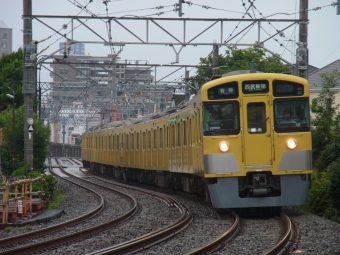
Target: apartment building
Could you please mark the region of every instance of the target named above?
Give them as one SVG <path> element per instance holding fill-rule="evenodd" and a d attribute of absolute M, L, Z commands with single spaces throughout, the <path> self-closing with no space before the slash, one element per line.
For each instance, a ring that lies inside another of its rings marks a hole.
<path fill-rule="evenodd" d="M 4 55 L 12 53 L 12 28 L 9 28 L 5 21 L 1 20 L 0 21 L 0 57 L 4 56 Z"/>

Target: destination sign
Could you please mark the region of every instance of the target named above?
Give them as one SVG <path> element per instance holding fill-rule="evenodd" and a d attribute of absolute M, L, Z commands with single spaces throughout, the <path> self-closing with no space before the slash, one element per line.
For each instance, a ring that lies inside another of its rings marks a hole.
<path fill-rule="evenodd" d="M 218 89 L 218 94 L 221 95 L 235 95 L 235 88 L 233 87 L 223 87 Z"/>
<path fill-rule="evenodd" d="M 301 84 L 296 83 L 288 81 L 276 80 L 274 81 L 273 82 L 273 95 L 278 97 L 283 96 L 303 96 L 304 92 L 304 86 Z"/>
<path fill-rule="evenodd" d="M 269 89 L 268 81 L 264 81 L 265 80 L 261 81 L 245 81 L 242 83 L 242 87 L 243 93 L 247 94 L 260 93 L 266 93 L 270 90 Z"/>
<path fill-rule="evenodd" d="M 208 89 L 208 99 L 211 100 L 217 100 L 224 99 L 237 98 L 238 96 L 238 83 L 236 82 L 230 82 L 228 83 L 222 84 Z"/>

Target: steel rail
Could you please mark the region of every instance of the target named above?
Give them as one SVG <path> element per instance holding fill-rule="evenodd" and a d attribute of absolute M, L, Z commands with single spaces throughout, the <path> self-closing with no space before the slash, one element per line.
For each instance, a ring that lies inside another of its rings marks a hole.
<path fill-rule="evenodd" d="M 290 243 L 291 240 L 293 236 L 292 225 L 292 223 L 290 219 L 286 214 L 282 213 L 281 213 L 279 218 L 282 220 L 286 228 L 285 234 L 283 236 L 279 241 L 273 248 L 263 254 L 266 255 L 273 255 L 282 254 L 282 252 L 284 252 Z"/>
<path fill-rule="evenodd" d="M 173 204 L 178 207 L 182 213 L 182 217 L 175 222 L 167 226 L 147 234 L 142 236 L 114 246 L 108 247 L 104 249 L 89 253 L 86 255 L 94 255 L 113 254 L 118 255 L 129 254 L 137 252 L 145 249 L 160 242 L 169 238 L 177 234 L 181 231 L 185 229 L 191 222 L 193 218 L 191 211 L 179 202 L 174 199 Z"/>
<path fill-rule="evenodd" d="M 232 210 L 231 214 L 234 219 L 233 225 L 224 233 L 221 236 L 210 243 L 202 247 L 188 253 L 186 255 L 206 254 L 213 251 L 219 247 L 225 242 L 230 240 L 238 231 L 240 227 L 241 221 L 238 215 L 233 211 Z"/>
<path fill-rule="evenodd" d="M 90 188 L 83 187 L 77 184 L 74 184 L 77 186 L 86 190 L 90 192 L 96 197 L 99 199 L 100 204 L 94 209 L 88 213 L 87 213 L 76 218 L 57 225 L 45 228 L 32 232 L 26 233 L 21 235 L 10 237 L 11 238 L 0 239 L 0 246 L 2 247 L 10 245 L 15 243 L 20 242 L 41 236 L 53 232 L 69 227 L 73 225 L 78 224 L 87 220 L 103 209 L 104 205 L 104 199 L 101 195 L 96 192 L 89 189 Z M 65 178 L 59 177 L 65 180 L 63 181 L 71 182 Z M 50 170 L 51 173 L 55 174 L 51 168 Z M 0 252 L 1 255 L 3 253 L 1 252 Z"/>
<path fill-rule="evenodd" d="M 123 197 L 128 198 L 133 206 L 127 213 L 117 218 L 91 228 L 89 228 L 79 232 L 67 235 L 46 241 L 22 246 L 12 249 L 5 250 L 0 252 L 0 254 L 25 254 L 31 252 L 35 252 L 39 250 L 47 249 L 54 246 L 62 244 L 97 233 L 117 225 L 134 215 L 137 211 L 138 206 L 136 200 L 128 195 L 123 193 L 116 190 L 105 187 L 99 186 L 102 188 L 110 190 L 114 192 Z M 62 178 L 67 181 L 79 186 L 81 185 L 69 180 Z M 59 165 L 60 170 L 66 174 L 61 165 Z M 34 232 L 30 233 L 32 238 Z M 72 222 L 72 226 L 76 223 Z M 51 233 L 50 231 L 46 233 Z"/>

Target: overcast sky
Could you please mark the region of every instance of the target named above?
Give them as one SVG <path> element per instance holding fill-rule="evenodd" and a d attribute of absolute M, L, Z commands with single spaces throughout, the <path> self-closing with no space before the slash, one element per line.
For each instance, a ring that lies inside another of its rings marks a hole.
<path fill-rule="evenodd" d="M 85 16 L 89 15 L 75 5 L 83 6 L 87 5 L 87 9 L 96 15 L 109 13 L 109 16 L 115 16 L 120 17 L 126 15 L 172 18 L 178 18 L 178 14 L 173 11 L 173 4 L 179 0 L 112 0 L 107 3 L 107 12 L 102 0 L 94 0 L 89 5 L 87 0 L 32 0 L 33 15 L 78 15 Z M 320 68 L 340 58 L 340 15 L 336 15 L 336 7 L 329 6 L 335 0 L 309 0 L 309 21 L 308 32 L 309 64 Z M 193 5 L 183 4 L 183 18 L 242 18 L 250 3 L 246 0 L 192 0 Z M 249 12 L 253 17 L 260 18 L 274 15 L 269 18 L 286 19 L 294 19 L 299 18 L 299 0 L 254 0 L 255 8 L 251 8 Z M 157 64 L 167 64 L 175 61 L 176 57 L 174 51 L 171 47 L 160 46 L 126 45 L 120 55 L 120 59 L 135 60 L 146 60 L 150 63 Z M 23 15 L 22 0 L 0 0 L 0 20 L 4 20 L 7 25 L 13 29 L 13 52 L 23 45 L 22 29 L 23 25 L 21 14 Z M 265 47 L 276 53 L 280 54 L 283 58 L 291 62 L 295 62 L 296 45 L 294 41 L 298 40 L 298 26 L 294 25 L 284 32 L 285 37 L 276 36 L 265 43 Z M 34 19 L 33 24 L 33 40 L 41 40 L 52 36 L 44 42 L 39 44 L 38 51 L 48 47 L 41 55 L 47 55 L 58 49 L 59 43 L 66 40 Z M 206 57 L 211 51 L 211 46 L 204 46 L 194 47 L 184 47 L 179 56 L 179 64 L 199 64 L 199 57 Z M 248 34 L 244 32 L 230 42 L 234 43 L 253 43 L 257 41 L 258 29 L 256 25 Z M 230 34 L 234 35 L 250 23 L 241 23 L 231 22 L 223 25 L 223 40 L 227 39 Z M 281 22 L 264 25 L 261 34 L 261 40 L 268 37 L 289 24 Z M 219 25 L 200 36 L 196 41 L 219 42 Z M 93 56 L 110 54 L 110 47 L 86 44 L 86 52 Z M 133 37 L 121 28 L 113 27 L 112 35 L 112 41 L 130 41 Z M 179 38 L 183 37 L 182 26 L 179 22 L 161 23 L 171 33 L 176 34 Z M 188 24 L 187 32 L 190 39 L 212 23 L 198 23 L 194 25 Z M 137 23 L 124 23 L 137 31 L 138 36 L 145 38 L 145 21 Z M 95 22 L 89 21 L 86 24 L 96 31 L 106 31 L 107 28 L 105 22 L 99 21 Z M 58 31 L 68 21 L 57 19 L 44 19 L 52 27 Z M 94 34 L 80 28 L 74 34 L 74 40 L 89 40 L 86 34 Z M 154 27 L 150 27 L 150 40 L 165 35 Z M 226 47 L 220 47 L 220 53 L 224 53 Z M 165 12 L 161 16 L 154 15 L 158 12 Z M 164 6 L 164 9 L 156 9 L 157 6 Z M 315 12 L 314 7 L 323 7 Z M 204 8 L 203 5 L 208 5 L 212 8 Z M 174 78 L 183 74 L 181 73 L 173 76 Z"/>

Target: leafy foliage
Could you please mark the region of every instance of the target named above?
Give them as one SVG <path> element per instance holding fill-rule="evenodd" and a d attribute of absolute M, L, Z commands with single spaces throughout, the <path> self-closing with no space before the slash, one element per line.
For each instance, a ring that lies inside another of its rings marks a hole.
<path fill-rule="evenodd" d="M 225 56 L 219 55 L 218 57 L 219 69 L 219 73 L 222 74 L 233 71 L 242 70 L 250 70 L 250 63 L 254 63 L 257 70 L 259 71 L 271 73 L 279 73 L 284 72 L 290 70 L 279 59 L 274 56 L 267 56 L 263 49 L 254 46 L 249 48 L 243 49 L 239 49 L 236 47 L 229 47 L 225 52 Z M 211 79 L 212 75 L 212 69 L 203 67 L 203 66 L 212 65 L 213 59 L 211 55 L 205 58 L 200 58 L 201 67 L 198 67 L 197 71 L 197 75 L 190 78 L 190 87 L 196 88 L 198 84 L 202 84 Z"/>
<path fill-rule="evenodd" d="M 312 100 L 311 109 L 312 112 L 315 113 L 315 118 L 313 121 L 313 126 L 315 127 L 313 130 L 313 157 L 315 160 L 315 167 L 320 171 L 325 170 L 324 166 L 326 166 L 330 163 L 329 161 L 321 162 L 319 161 L 321 160 L 329 158 L 327 155 L 322 156 L 321 153 L 325 154 L 325 148 L 331 143 L 333 143 L 334 138 L 338 133 L 333 132 L 340 129 L 339 121 L 340 117 L 336 116 L 336 112 L 339 107 L 340 106 L 335 104 L 335 94 L 338 93 L 332 89 L 338 85 L 338 81 L 340 77 L 340 72 L 336 70 L 332 71 L 334 72 L 321 74 L 322 82 L 323 85 L 322 90 L 318 96 L 318 97 Z M 336 145 L 331 145 L 332 148 L 336 147 Z M 319 168 L 323 166 L 323 169 Z M 331 157 L 334 159 L 335 156 Z"/>
<path fill-rule="evenodd" d="M 2 169 L 5 174 L 10 174 L 16 169 L 23 167 L 24 157 L 24 123 L 23 110 L 24 98 L 22 93 L 23 75 L 23 52 L 21 48 L 18 51 L 1 57 L 0 62 L 0 128 L 3 128 L 3 144 L 1 153 L 2 159 Z M 35 170 L 42 172 L 44 169 L 44 162 L 47 154 L 50 132 L 49 128 L 44 126 L 43 123 L 34 116 L 33 149 L 33 163 Z M 35 95 L 32 101 L 36 104 L 32 107 L 36 108 L 37 100 Z M 14 100 L 5 95 L 10 94 L 14 96 Z M 15 109 L 13 113 L 13 108 Z"/>
<path fill-rule="evenodd" d="M 58 209 L 60 206 L 60 202 L 64 200 L 65 198 L 65 196 L 58 191 L 60 190 L 56 190 L 55 193 L 54 197 L 53 198 L 49 203 L 49 209 Z"/>
<path fill-rule="evenodd" d="M 23 105 L 24 99 L 22 92 L 23 72 L 22 68 L 23 62 L 23 52 L 21 48 L 18 51 L 1 57 L 0 60 L 0 112 L 7 108 L 8 105 L 12 105 L 12 99 L 7 97 L 6 94 L 10 94 L 15 95 L 14 101 L 14 105 L 19 106 Z"/>
<path fill-rule="evenodd" d="M 3 111 L 0 116 L 0 127 L 3 126 L 3 134 L 2 157 L 2 169 L 5 174 L 10 174 L 16 169 L 24 166 L 24 123 L 23 121 L 18 121 L 24 119 L 23 114 L 23 107 L 17 108 L 14 113 L 15 117 L 15 122 L 13 127 L 12 116 L 12 110 L 10 109 Z M 50 130 L 48 126 L 44 126 L 42 122 L 34 116 L 34 122 L 33 126 L 34 130 L 33 134 L 34 138 L 33 141 L 33 164 L 35 169 L 41 173 L 44 171 L 45 167 L 44 163 L 48 152 L 49 139 L 50 135 Z"/>
<path fill-rule="evenodd" d="M 340 201 L 339 199 L 340 189 L 340 114 L 337 110 L 340 106 L 335 104 L 335 94 L 337 93 L 333 88 L 338 85 L 340 77 L 340 72 L 336 70 L 329 73 L 325 73 L 321 75 L 323 85 L 322 90 L 318 97 L 312 100 L 311 111 L 316 114 L 313 122 L 312 139 L 313 145 L 314 171 L 312 178 L 312 187 L 309 193 L 308 208 L 313 212 L 321 216 L 337 221 L 339 221 L 339 216 L 337 215 L 340 210 Z"/>
<path fill-rule="evenodd" d="M 312 187 L 310 191 L 309 192 L 308 200 L 307 204 L 310 211 L 319 215 L 323 215 L 323 214 L 328 206 L 329 205 L 328 200 L 329 199 L 328 194 L 329 177 L 326 171 L 321 173 L 317 172 L 314 172 L 312 176 Z"/>
<path fill-rule="evenodd" d="M 40 176 L 44 179 L 40 182 L 34 182 L 33 187 L 33 191 L 35 192 L 40 191 L 44 191 L 43 197 L 46 199 L 54 196 L 55 188 L 56 190 L 56 185 L 57 181 L 54 176 L 47 174 L 42 174 L 41 172 L 37 171 L 31 171 L 28 165 L 21 167 L 14 171 L 11 176 L 14 177 L 26 178 L 30 178 L 34 179 Z"/>
<path fill-rule="evenodd" d="M 329 167 L 328 169 L 329 171 L 329 176 L 330 180 L 328 188 L 328 192 L 330 204 L 335 208 L 340 211 L 340 198 L 339 200 L 340 192 L 340 160 L 338 159 L 337 161 L 332 163 Z"/>

